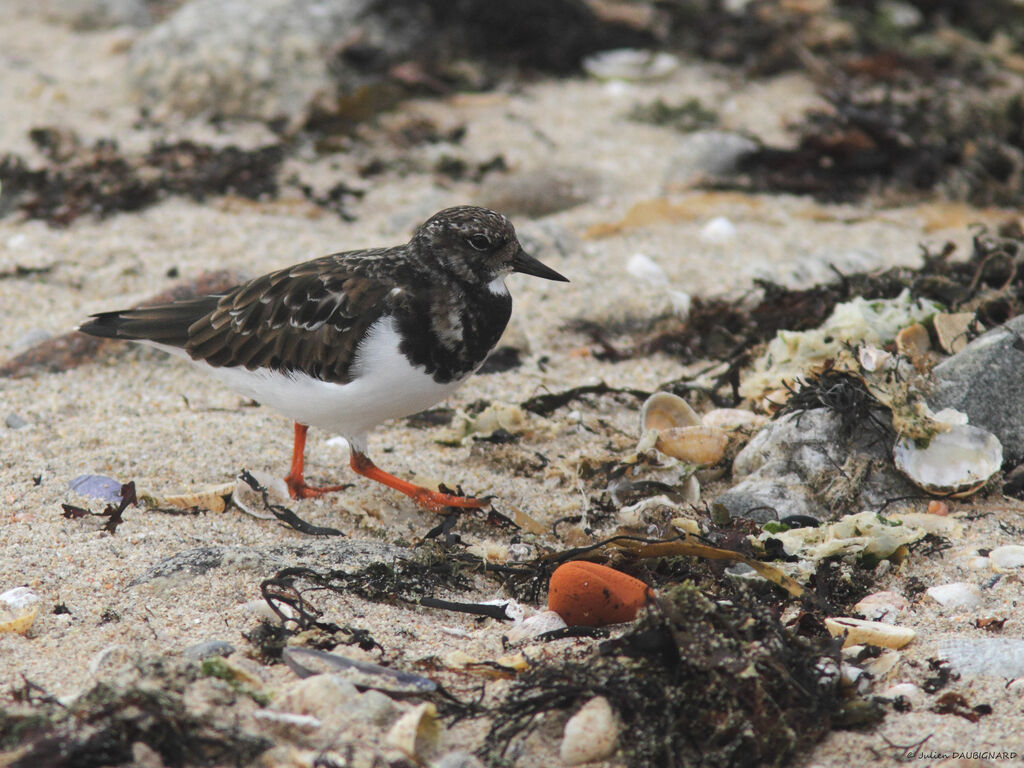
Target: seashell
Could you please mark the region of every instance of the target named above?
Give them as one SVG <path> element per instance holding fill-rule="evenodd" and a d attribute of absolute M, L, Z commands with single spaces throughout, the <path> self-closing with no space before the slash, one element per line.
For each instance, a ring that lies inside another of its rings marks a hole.
<path fill-rule="evenodd" d="M 618 737 L 618 729 L 612 709 L 607 699 L 603 697 L 596 697 L 586 703 L 566 723 L 560 749 L 560 756 L 563 763 L 570 766 L 603 760 L 612 755 L 616 748 Z"/>
<path fill-rule="evenodd" d="M 948 661 L 955 671 L 965 677 L 982 676 L 995 676 L 1007 678 L 1015 678 L 1024 676 L 1024 640 L 1005 638 L 984 638 L 950 637 L 938 643 L 937 656 Z"/>
<path fill-rule="evenodd" d="M 892 591 L 883 591 L 868 595 L 857 603 L 854 608 L 868 620 L 873 621 L 880 621 L 893 620 L 901 612 L 909 608 L 908 603 L 902 595 Z"/>
<path fill-rule="evenodd" d="M 29 631 L 38 613 L 40 605 L 40 596 L 27 587 L 17 587 L 0 594 L 0 633 L 11 632 L 24 635 Z"/>
<path fill-rule="evenodd" d="M 441 728 L 435 705 L 430 702 L 424 702 L 400 717 L 386 735 L 386 744 L 397 749 L 413 760 L 418 763 L 435 750 L 440 736 Z"/>
<path fill-rule="evenodd" d="M 643 405 L 640 414 L 640 429 L 641 433 L 651 430 L 664 430 L 678 427 L 697 426 L 701 425 L 701 419 L 683 398 L 668 392 L 657 392 L 650 396 Z"/>
<path fill-rule="evenodd" d="M 894 357 L 890 353 L 876 347 L 866 345 L 859 348 L 858 353 L 858 360 L 861 367 L 864 371 L 873 372 L 882 368 L 889 367 Z"/>
<path fill-rule="evenodd" d="M 982 592 L 976 585 L 960 582 L 941 585 L 928 588 L 926 592 L 929 596 L 941 605 L 948 608 L 970 608 L 978 606 L 982 599 Z"/>
<path fill-rule="evenodd" d="M 544 634 L 562 629 L 567 626 L 565 620 L 555 610 L 545 610 L 517 623 L 509 630 L 505 636 L 509 644 L 514 645 L 530 641 Z"/>
<path fill-rule="evenodd" d="M 969 330 L 975 319 L 975 313 L 971 312 L 963 313 L 940 313 L 933 316 L 932 323 L 935 330 L 939 345 L 943 351 L 949 354 L 955 354 L 964 348 L 969 340 Z"/>
<path fill-rule="evenodd" d="M 1024 546 L 1018 545 L 1007 545 L 992 549 L 988 556 L 992 569 L 998 572 L 1008 572 L 1024 567 Z"/>
<path fill-rule="evenodd" d="M 895 667 L 900 660 L 901 656 L 896 650 L 885 650 L 878 657 L 865 663 L 864 668 L 875 680 L 880 680 L 887 676 Z"/>
<path fill-rule="evenodd" d="M 937 433 L 925 448 L 918 448 L 913 441 L 906 439 L 899 440 L 892 449 L 896 467 L 916 485 L 929 493 L 943 495 L 965 496 L 979 489 L 1000 469 L 1003 459 L 1002 446 L 997 437 L 986 430 L 967 424 L 950 425 L 949 431 Z"/>
<path fill-rule="evenodd" d="M 704 426 L 686 426 L 661 430 L 655 443 L 655 448 L 665 454 L 689 464 L 698 465 L 713 465 L 721 461 L 729 442 L 727 433 L 717 428 Z"/>
<path fill-rule="evenodd" d="M 869 621 L 845 617 L 825 618 L 826 627 L 832 637 L 845 635 L 844 647 L 857 644 L 862 644 L 895 649 L 902 648 L 914 639 L 916 634 L 912 629 L 874 621 Z"/>
<path fill-rule="evenodd" d="M 702 418 L 702 424 L 707 427 L 715 427 L 722 430 L 731 431 L 745 429 L 757 429 L 765 425 L 769 420 L 767 416 L 746 410 L 734 408 L 718 408 L 705 413 Z"/>
<path fill-rule="evenodd" d="M 652 599 L 654 593 L 647 584 L 617 570 L 601 565 L 584 561 L 572 561 L 559 566 L 552 574 L 549 584 L 549 609 L 559 614 L 569 626 L 601 626 L 635 620 L 638 611 Z"/>
<path fill-rule="evenodd" d="M 625 48 L 603 51 L 586 57 L 582 63 L 584 70 L 590 75 L 601 80 L 649 81 L 664 79 L 679 68 L 679 59 L 672 54 L 640 49 Z"/>
<path fill-rule="evenodd" d="M 927 329 L 919 322 L 902 328 L 896 335 L 895 339 L 897 350 L 900 354 L 913 359 L 929 352 L 931 348 L 931 341 Z"/>
<path fill-rule="evenodd" d="M 213 512 L 223 512 L 226 508 L 236 490 L 236 483 L 232 482 L 215 486 L 193 492 L 163 496 L 146 496 L 143 500 L 152 505 L 158 507 L 166 506 L 183 509 L 189 509 L 196 508 Z"/>
<path fill-rule="evenodd" d="M 289 733 L 299 731 L 308 733 L 318 730 L 322 725 L 321 720 L 313 716 L 297 714 L 269 709 L 257 709 L 252 714 L 254 719 L 276 726 Z"/>
<path fill-rule="evenodd" d="M 242 512 L 261 519 L 274 519 L 272 514 L 268 512 L 261 493 L 253 488 L 239 476 L 236 480 L 232 492 L 232 501 Z M 272 504 L 287 504 L 291 502 L 287 487 L 282 477 L 261 471 L 252 471 L 248 473 L 267 494 L 267 500 Z"/>
<path fill-rule="evenodd" d="M 430 693 L 437 690 L 437 682 L 414 674 L 392 669 L 368 662 L 314 649 L 286 647 L 282 653 L 282 658 L 288 667 L 300 677 L 304 678 L 323 673 L 334 674 L 360 688 L 371 689 L 394 693 Z"/>

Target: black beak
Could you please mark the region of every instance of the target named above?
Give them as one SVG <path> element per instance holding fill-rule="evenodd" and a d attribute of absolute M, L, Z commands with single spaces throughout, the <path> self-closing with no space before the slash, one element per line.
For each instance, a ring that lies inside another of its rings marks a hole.
<path fill-rule="evenodd" d="M 512 260 L 513 271 L 542 278 L 556 281 L 569 282 L 568 278 L 565 277 L 528 254 L 521 247 L 518 252 Z"/>

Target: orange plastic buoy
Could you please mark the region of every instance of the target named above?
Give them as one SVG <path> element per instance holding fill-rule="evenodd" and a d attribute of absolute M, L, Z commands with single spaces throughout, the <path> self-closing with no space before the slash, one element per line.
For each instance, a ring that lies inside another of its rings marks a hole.
<path fill-rule="evenodd" d="M 640 608 L 646 605 L 653 596 L 653 592 L 647 584 L 620 571 L 601 565 L 584 561 L 572 561 L 559 566 L 552 574 L 549 584 L 549 609 L 559 614 L 568 626 L 600 626 L 631 621 L 635 618 Z"/>

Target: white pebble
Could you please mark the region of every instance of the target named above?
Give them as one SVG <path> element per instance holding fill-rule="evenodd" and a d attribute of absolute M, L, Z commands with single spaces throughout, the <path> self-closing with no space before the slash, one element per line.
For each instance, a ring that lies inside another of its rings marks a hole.
<path fill-rule="evenodd" d="M 700 231 L 699 236 L 702 242 L 713 244 L 724 244 L 734 239 L 737 233 L 735 225 L 726 217 L 716 217 L 708 221 Z"/>
<path fill-rule="evenodd" d="M 657 263 L 643 253 L 637 253 L 632 256 L 627 263 L 626 268 L 628 273 L 635 278 L 653 286 L 663 286 L 668 285 L 669 281 L 665 272 Z"/>
<path fill-rule="evenodd" d="M 560 755 L 563 762 L 568 765 L 576 765 L 601 760 L 611 755 L 616 749 L 618 734 L 618 728 L 609 702 L 603 697 L 596 697 L 585 704 L 565 725 L 563 738 L 560 748 Z"/>
<path fill-rule="evenodd" d="M 567 626 L 563 618 L 555 612 L 548 610 L 536 614 L 520 622 L 516 622 L 506 635 L 507 640 L 510 644 L 514 645 L 529 641 L 545 633 L 562 629 Z"/>
<path fill-rule="evenodd" d="M 972 608 L 980 604 L 982 600 L 982 594 L 979 588 L 972 584 L 958 582 L 949 584 L 934 586 L 927 589 L 927 594 L 937 602 L 945 607 L 952 608 Z"/>
<path fill-rule="evenodd" d="M 893 698 L 902 697 L 908 701 L 913 706 L 918 706 L 924 702 L 926 698 L 923 689 L 912 683 L 899 683 L 888 688 L 882 695 L 887 698 Z"/>
<path fill-rule="evenodd" d="M 908 603 L 900 594 L 890 591 L 882 591 L 867 596 L 855 605 L 856 610 L 863 615 L 868 621 L 879 621 L 894 622 L 899 613 L 907 609 Z"/>
<path fill-rule="evenodd" d="M 992 568 L 998 572 L 1003 572 L 1015 570 L 1024 566 L 1024 546 L 1018 545 L 1006 545 L 992 550 L 989 554 L 989 558 Z"/>

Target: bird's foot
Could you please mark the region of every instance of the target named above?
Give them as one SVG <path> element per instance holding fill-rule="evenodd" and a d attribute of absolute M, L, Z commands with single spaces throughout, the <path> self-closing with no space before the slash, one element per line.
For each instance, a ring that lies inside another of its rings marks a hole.
<path fill-rule="evenodd" d="M 303 477 L 295 477 L 289 475 L 284 478 L 289 494 L 292 499 L 301 499 L 318 498 L 326 494 L 343 490 L 351 486 L 346 484 L 320 487 L 311 486 L 307 485 Z"/>
<path fill-rule="evenodd" d="M 448 507 L 453 507 L 471 509 L 478 509 L 490 504 L 489 498 L 478 498 L 467 496 L 459 496 L 416 486 L 416 490 L 408 494 L 418 505 L 435 512 L 439 512 Z"/>

